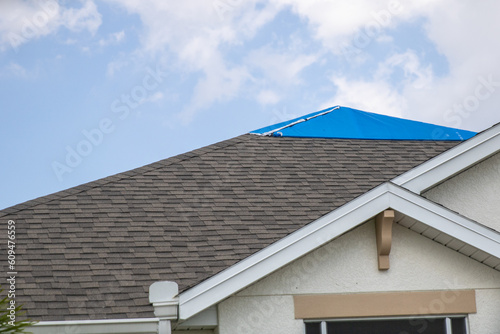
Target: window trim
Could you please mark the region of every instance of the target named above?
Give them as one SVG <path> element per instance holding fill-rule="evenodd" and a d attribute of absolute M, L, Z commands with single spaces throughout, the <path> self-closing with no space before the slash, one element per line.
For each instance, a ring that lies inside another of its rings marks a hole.
<path fill-rule="evenodd" d="M 447 315 L 433 315 L 411 316 L 394 316 L 376 317 L 344 318 L 311 319 L 304 319 L 303 333 L 306 334 L 306 323 L 314 323 L 321 322 L 321 334 L 327 334 L 327 322 L 345 322 L 349 321 L 353 322 L 360 321 L 374 321 L 381 320 L 379 321 L 390 320 L 395 320 L 428 319 L 445 319 L 446 329 L 446 334 L 452 334 L 451 321 L 452 318 L 464 318 L 465 324 L 466 334 L 470 333 L 468 314 L 451 314 Z"/>
<path fill-rule="evenodd" d="M 432 290 L 428 291 L 402 291 L 336 294 L 294 295 L 294 310 L 296 319 L 364 318 L 373 317 L 383 317 L 400 316 L 407 317 L 425 315 L 439 315 L 444 316 L 448 314 L 469 314 L 477 312 L 475 290 Z"/>

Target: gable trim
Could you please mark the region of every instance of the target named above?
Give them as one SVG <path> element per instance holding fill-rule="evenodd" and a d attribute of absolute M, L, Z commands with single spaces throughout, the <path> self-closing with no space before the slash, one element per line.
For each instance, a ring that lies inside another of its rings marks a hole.
<path fill-rule="evenodd" d="M 405 189 L 393 185 L 391 191 L 391 199 L 390 206 L 396 210 L 404 214 L 436 229 L 496 257 L 500 257 L 500 234 L 480 224 L 454 212 L 421 196 L 415 194 Z"/>
<path fill-rule="evenodd" d="M 500 123 L 487 130 L 482 132 L 468 140 L 404 173 L 392 180 L 391 182 L 419 194 L 469 168 L 478 163 L 499 152 L 500 142 Z"/>
<path fill-rule="evenodd" d="M 377 187 L 339 208 L 331 212 L 291 234 L 179 295 L 179 320 L 185 320 L 211 306 L 216 304 L 235 293 L 304 255 L 367 221 L 386 209 L 393 209 L 422 222 L 438 230 L 473 246 L 493 256 L 500 258 L 500 234 L 407 190 L 388 182 Z"/>

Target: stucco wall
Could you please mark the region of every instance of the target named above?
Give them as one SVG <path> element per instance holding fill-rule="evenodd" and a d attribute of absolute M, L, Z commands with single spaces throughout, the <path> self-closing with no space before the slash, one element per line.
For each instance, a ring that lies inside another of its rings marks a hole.
<path fill-rule="evenodd" d="M 497 154 L 484 161 L 422 194 L 428 198 L 447 207 L 496 230 L 500 232 L 500 154 Z"/>
<path fill-rule="evenodd" d="M 500 272 L 494 270 L 398 225 L 393 228 L 393 243 L 390 257 L 391 269 L 385 272 L 377 269 L 375 230 L 373 222 L 369 222 L 346 234 L 245 289 L 234 296 L 219 304 L 219 334 L 240 333 L 264 333 L 303 334 L 303 321 L 294 319 L 293 295 L 299 294 L 418 290 L 463 289 L 475 289 L 477 294 L 477 303 L 479 314 L 470 316 L 471 334 L 492 334 L 491 329 L 500 329 Z"/>

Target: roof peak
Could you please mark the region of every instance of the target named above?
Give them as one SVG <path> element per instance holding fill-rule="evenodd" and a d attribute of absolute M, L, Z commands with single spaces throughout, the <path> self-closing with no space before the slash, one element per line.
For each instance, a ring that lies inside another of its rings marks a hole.
<path fill-rule="evenodd" d="M 390 116 L 368 112 L 341 106 L 336 106 L 312 113 L 287 121 L 272 125 L 250 132 L 252 134 L 279 137 L 333 138 L 356 139 L 402 140 L 459 141 L 463 141 L 475 136 L 476 132 L 448 127 Z"/>

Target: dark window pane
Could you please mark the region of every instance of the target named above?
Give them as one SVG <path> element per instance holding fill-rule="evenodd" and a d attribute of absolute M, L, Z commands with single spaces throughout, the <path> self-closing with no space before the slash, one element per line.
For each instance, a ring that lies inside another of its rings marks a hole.
<path fill-rule="evenodd" d="M 392 320 L 345 321 L 337 322 L 327 322 L 327 334 L 350 334 L 354 333 L 359 334 L 445 334 L 446 330 L 445 319 L 432 319 L 414 318 L 416 319 Z"/>
<path fill-rule="evenodd" d="M 466 334 L 466 325 L 465 318 L 453 318 L 451 319 L 452 325 L 452 333 L 455 334 Z"/>
<path fill-rule="evenodd" d="M 308 323 L 305 323 L 306 330 L 306 334 L 321 334 L 321 324 L 320 322 L 316 322 L 312 323 L 310 322 L 306 322 Z"/>

